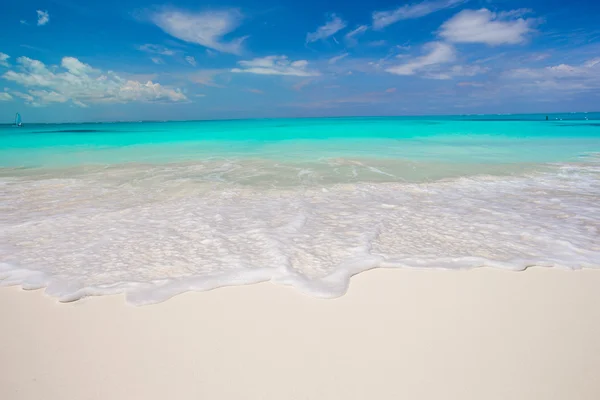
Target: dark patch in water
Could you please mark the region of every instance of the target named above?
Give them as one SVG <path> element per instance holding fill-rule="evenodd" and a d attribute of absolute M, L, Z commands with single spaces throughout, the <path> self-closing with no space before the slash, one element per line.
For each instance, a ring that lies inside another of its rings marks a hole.
<path fill-rule="evenodd" d="M 457 119 L 457 121 L 465 121 L 486 122 L 513 122 L 518 121 L 529 122 L 542 121 L 542 119 L 538 120 L 530 119 L 506 118 L 460 118 L 462 119 Z"/>
<path fill-rule="evenodd" d="M 85 133 L 104 132 L 108 132 L 107 130 L 87 129 L 67 129 L 63 130 L 59 130 L 51 131 L 39 132 L 42 133 Z"/>
<path fill-rule="evenodd" d="M 564 124 L 560 124 L 560 126 L 567 127 L 576 127 L 585 126 L 600 127 L 600 123 L 588 123 L 570 124 L 566 124 L 562 123 Z"/>

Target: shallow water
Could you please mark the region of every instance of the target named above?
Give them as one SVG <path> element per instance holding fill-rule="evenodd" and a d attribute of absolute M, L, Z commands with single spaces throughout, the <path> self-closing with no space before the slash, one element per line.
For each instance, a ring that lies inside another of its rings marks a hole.
<path fill-rule="evenodd" d="M 221 286 L 267 281 L 289 285 L 317 297 L 342 296 L 352 275 L 374 267 L 463 268 L 487 266 L 518 270 L 534 265 L 573 268 L 600 267 L 600 130 L 598 114 L 554 115 L 549 122 L 542 116 L 419 118 L 368 118 L 55 125 L 33 125 L 22 128 L 0 127 L 0 284 L 18 284 L 28 288 L 47 287 L 47 293 L 67 302 L 83 296 L 125 292 L 130 303 L 145 304 L 162 301 L 187 290 L 206 290 Z"/>

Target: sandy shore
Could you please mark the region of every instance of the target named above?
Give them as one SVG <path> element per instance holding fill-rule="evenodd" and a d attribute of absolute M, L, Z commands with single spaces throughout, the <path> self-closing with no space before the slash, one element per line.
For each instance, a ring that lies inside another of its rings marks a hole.
<path fill-rule="evenodd" d="M 600 270 L 571 271 L 535 268 L 522 273 L 486 269 L 454 272 L 444 271 L 376 270 L 354 277 L 348 295 L 336 300 L 318 300 L 301 295 L 291 289 L 270 284 L 225 288 L 209 292 L 184 294 L 162 304 L 138 308 L 126 305 L 122 296 L 92 298 L 61 305 L 39 291 L 27 292 L 15 287 L 0 289 L 0 399 L 23 399 L 280 399 L 504 399 L 600 399 Z"/>

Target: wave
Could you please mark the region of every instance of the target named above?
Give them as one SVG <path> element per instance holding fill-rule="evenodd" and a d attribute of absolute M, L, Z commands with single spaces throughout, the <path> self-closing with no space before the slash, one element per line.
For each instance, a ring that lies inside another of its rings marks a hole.
<path fill-rule="evenodd" d="M 63 301 L 73 301 L 86 296 L 125 293 L 128 302 L 137 305 L 157 303 L 183 292 L 208 290 L 224 286 L 248 284 L 267 281 L 290 286 L 315 297 L 329 298 L 344 295 L 353 275 L 374 268 L 383 267 L 463 269 L 486 266 L 519 271 L 534 265 L 574 269 L 600 267 L 600 166 L 588 160 L 582 163 L 558 164 L 537 171 L 505 176 L 473 175 L 427 182 L 352 182 L 325 184 L 265 186 L 235 184 L 228 180 L 193 179 L 202 168 L 197 165 L 164 166 L 148 169 L 130 166 L 47 177 L 15 176 L 2 178 L 0 230 L 0 285 L 19 285 L 27 289 L 46 288 L 46 293 Z M 332 168 L 348 167 L 348 172 L 357 171 L 359 164 L 336 161 Z M 304 167 L 289 175 L 304 180 L 312 171 Z M 249 171 L 235 167 L 241 174 Z"/>

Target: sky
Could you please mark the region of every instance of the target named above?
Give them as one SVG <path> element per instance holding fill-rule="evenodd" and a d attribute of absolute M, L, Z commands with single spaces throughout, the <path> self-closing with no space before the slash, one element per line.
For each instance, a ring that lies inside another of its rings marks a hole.
<path fill-rule="evenodd" d="M 367 2 L 341 1 L 239 0 L 212 2 L 177 0 L 167 3 L 154 3 L 138 0 L 8 0 L 0 5 L 0 123 L 11 122 L 18 111 L 26 122 L 168 120 L 348 116 L 534 113 L 600 111 L 600 0 L 374 0 Z"/>

